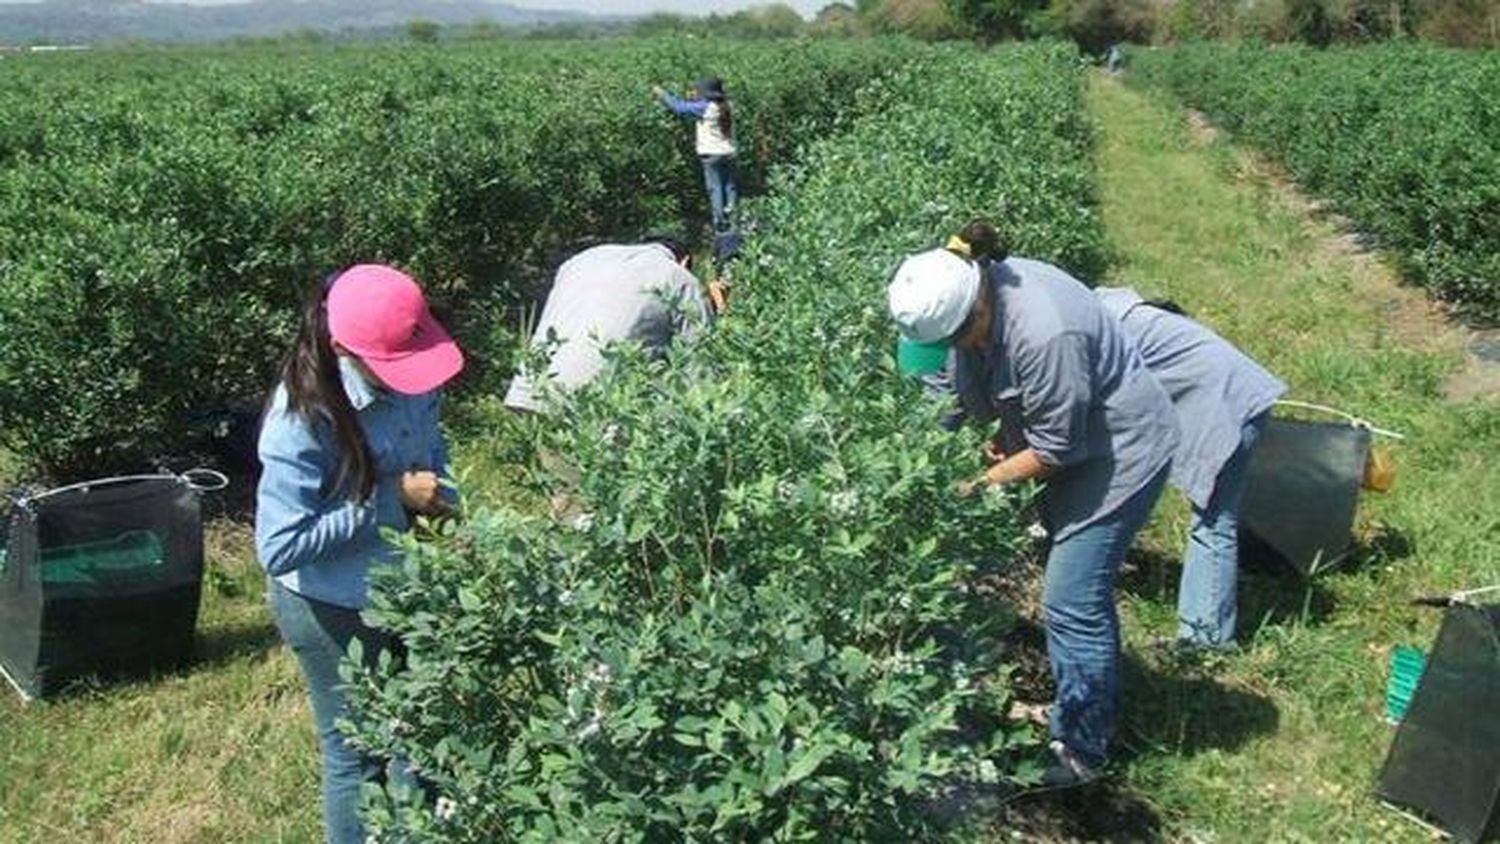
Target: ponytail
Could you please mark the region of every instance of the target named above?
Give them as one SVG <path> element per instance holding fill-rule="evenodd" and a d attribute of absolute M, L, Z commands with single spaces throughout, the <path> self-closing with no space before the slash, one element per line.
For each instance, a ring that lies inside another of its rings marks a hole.
<path fill-rule="evenodd" d="M 734 120 L 732 110 L 724 91 L 722 79 L 718 77 L 712 77 L 698 84 L 701 95 L 718 107 L 717 116 L 717 126 L 720 132 L 727 138 L 732 137 Z"/>
<path fill-rule="evenodd" d="M 732 109 L 727 99 L 722 99 L 717 101 L 718 110 L 717 121 L 719 130 L 724 137 L 729 138 L 733 138 L 733 116 Z"/>
<path fill-rule="evenodd" d="M 974 219 L 963 227 L 958 233 L 951 236 L 945 247 L 949 251 L 967 259 L 979 262 L 1000 261 L 1008 257 L 1008 247 L 996 226 L 982 219 Z"/>
<path fill-rule="evenodd" d="M 376 478 L 374 461 L 360 423 L 343 384 L 338 355 L 334 349 L 328 323 L 326 296 L 336 278 L 336 274 L 311 286 L 304 299 L 301 324 L 294 342 L 281 368 L 281 379 L 287 393 L 287 410 L 299 415 L 310 428 L 325 424 L 330 427 L 336 452 L 336 468 L 330 484 L 325 478 L 325 495 L 340 495 L 360 501 L 368 500 L 374 492 Z"/>

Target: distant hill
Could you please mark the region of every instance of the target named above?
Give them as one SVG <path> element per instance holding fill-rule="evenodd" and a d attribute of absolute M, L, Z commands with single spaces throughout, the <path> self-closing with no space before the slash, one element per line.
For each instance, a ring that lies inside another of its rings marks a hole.
<path fill-rule="evenodd" d="M 207 41 L 239 37 L 272 36 L 300 30 L 336 32 L 388 32 L 414 20 L 425 20 L 444 25 L 469 24 L 485 20 L 505 27 L 524 27 L 605 20 L 585 14 L 520 8 L 497 0 L 260 0 L 210 5 L 119 0 L 48 0 L 38 3 L 0 3 L 0 44 L 57 43 L 91 43 L 120 40 Z"/>

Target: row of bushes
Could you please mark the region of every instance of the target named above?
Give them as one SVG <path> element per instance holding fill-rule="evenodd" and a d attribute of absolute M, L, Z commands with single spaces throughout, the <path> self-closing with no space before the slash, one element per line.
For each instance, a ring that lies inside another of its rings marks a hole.
<path fill-rule="evenodd" d="M 1168 88 L 1236 135 L 1278 157 L 1306 190 L 1330 200 L 1337 210 L 1401 258 L 1410 277 L 1466 310 L 1489 319 L 1500 318 L 1500 96 L 1500 54 L 1401 44 L 1321 51 L 1304 48 L 1202 43 L 1173 49 L 1131 52 L 1131 75 L 1136 82 Z"/>
<path fill-rule="evenodd" d="M 1413 37 L 1455 46 L 1493 46 L 1500 43 L 1500 6 L 1489 0 L 890 0 L 888 0 L 861 0 L 856 4 L 830 3 L 804 30 L 814 34 L 856 34 L 862 32 L 897 32 L 930 39 L 975 37 L 992 40 L 1048 35 L 1072 39 L 1088 52 L 1100 53 L 1114 42 L 1178 43 L 1200 39 L 1254 39 L 1278 42 L 1300 42 L 1324 46 L 1333 43 L 1361 43 Z"/>
<path fill-rule="evenodd" d="M 877 104 L 860 91 L 926 49 L 902 42 L 808 45 L 791 54 L 779 47 L 643 41 L 626 45 L 493 43 L 439 48 L 387 47 L 179 50 L 37 57 L 0 66 L 0 444 L 52 475 L 67 476 L 131 463 L 178 448 L 197 417 L 230 397 L 259 395 L 269 383 L 304 286 L 328 271 L 360 261 L 389 261 L 414 273 L 480 335 L 513 331 L 507 307 L 525 299 L 525 270 L 575 238 L 672 227 L 706 215 L 688 127 L 678 125 L 647 95 L 651 82 L 685 83 L 710 71 L 725 77 L 739 107 L 746 180 L 753 188 L 771 162 Z"/>
<path fill-rule="evenodd" d="M 1023 760 L 1033 740 L 1027 728 L 1006 720 L 1010 671 L 1003 639 L 1014 616 L 973 589 L 982 563 L 1006 564 L 1023 540 L 1014 492 L 959 499 L 952 484 L 978 466 L 979 434 L 946 434 L 937 423 L 942 409 L 896 373 L 883 287 L 902 254 L 936 245 L 972 214 L 991 215 L 1013 225 L 1018 249 L 1092 275 L 1104 264 L 1078 55 L 1072 47 L 1048 44 L 948 53 L 875 83 L 909 95 L 817 144 L 751 208 L 758 230 L 737 271 L 731 309 L 707 338 L 654 364 L 623 351 L 616 374 L 582 391 L 566 423 L 522 429 L 577 471 L 573 484 L 543 473 L 539 481 L 554 502 L 568 500 L 565 519 L 483 501 L 434 542 L 405 541 L 405 563 L 376 577 L 369 616 L 404 639 L 407 661 L 352 675 L 355 734 L 368 749 L 409 759 L 442 795 L 435 813 L 414 807 L 411 795 L 382 794 L 368 813 L 377 841 L 914 841 L 940 835 L 934 808 L 966 785 L 1035 775 Z"/>

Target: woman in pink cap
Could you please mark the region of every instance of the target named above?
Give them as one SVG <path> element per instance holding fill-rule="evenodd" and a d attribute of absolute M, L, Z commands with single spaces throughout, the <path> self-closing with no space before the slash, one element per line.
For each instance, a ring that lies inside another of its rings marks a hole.
<path fill-rule="evenodd" d="M 363 624 L 359 612 L 367 603 L 367 579 L 371 568 L 393 560 L 394 550 L 381 536 L 381 528 L 408 530 L 414 515 L 442 513 L 451 503 L 438 480 L 447 467 L 447 448 L 439 428 L 439 388 L 462 369 L 463 355 L 444 328 L 433 318 L 416 281 L 389 266 L 357 265 L 316 286 L 305 302 L 301 325 L 268 408 L 258 444 L 263 471 L 257 491 L 256 540 L 258 558 L 268 573 L 268 601 L 278 629 L 297 657 L 308 686 L 323 759 L 323 811 L 329 844 L 365 841 L 357 809 L 362 782 L 382 779 L 385 766 L 348 746 L 334 724 L 346 709 L 337 668 L 352 639 L 360 640 L 366 661 L 372 663 L 382 650 L 400 653 L 400 644 L 391 635 Z"/>

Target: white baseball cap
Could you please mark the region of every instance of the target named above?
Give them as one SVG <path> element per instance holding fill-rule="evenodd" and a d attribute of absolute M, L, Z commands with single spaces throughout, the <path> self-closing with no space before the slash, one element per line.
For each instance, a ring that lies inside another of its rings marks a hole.
<path fill-rule="evenodd" d="M 902 335 L 898 348 L 898 363 L 903 372 L 916 375 L 933 374 L 946 365 L 953 338 L 968 317 L 978 297 L 981 273 L 978 265 L 944 249 L 934 249 L 907 257 L 898 268 L 887 290 L 889 309 Z"/>

